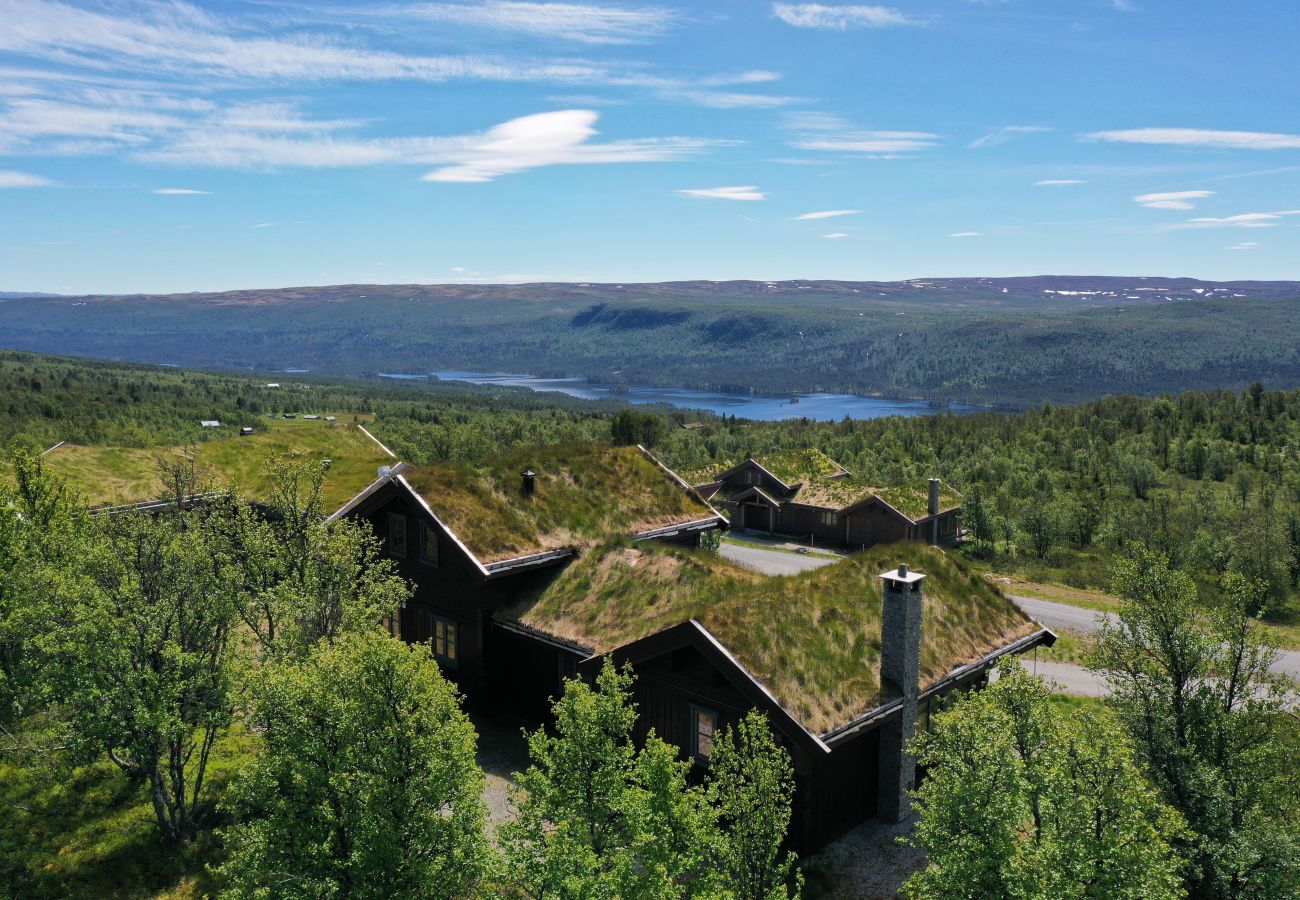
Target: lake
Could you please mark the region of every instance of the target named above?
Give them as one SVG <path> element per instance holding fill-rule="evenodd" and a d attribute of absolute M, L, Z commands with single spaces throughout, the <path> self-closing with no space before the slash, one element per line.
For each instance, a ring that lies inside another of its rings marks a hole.
<path fill-rule="evenodd" d="M 893 400 L 836 393 L 814 393 L 785 396 L 764 396 L 636 385 L 614 392 L 609 385 L 595 384 L 582 377 L 546 378 L 518 374 L 459 371 L 435 371 L 432 376 L 442 380 L 529 388 L 536 391 L 552 391 L 584 399 L 621 399 L 637 404 L 665 404 L 675 407 L 708 410 L 716 414 L 768 421 L 802 417 L 823 421 L 836 421 L 846 417 L 864 419 L 895 415 L 908 416 L 927 415 L 943 412 L 961 413 L 975 411 L 981 408 L 959 404 L 933 404 L 922 401 Z M 382 372 L 383 377 L 406 379 L 424 379 L 429 376 Z"/>

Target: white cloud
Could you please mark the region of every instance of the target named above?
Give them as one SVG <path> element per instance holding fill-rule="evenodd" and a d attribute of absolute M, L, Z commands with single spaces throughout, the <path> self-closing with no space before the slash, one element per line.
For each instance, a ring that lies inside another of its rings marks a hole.
<path fill-rule="evenodd" d="M 1258 242 L 1248 241 L 1244 241 L 1236 244 L 1224 247 L 1223 250 L 1236 251 L 1252 250 L 1260 246 Z"/>
<path fill-rule="evenodd" d="M 0 0 L 0 49 L 36 57 L 47 63 L 70 64 L 101 71 L 128 68 L 147 71 L 260 79 L 335 80 L 374 80 L 407 79 L 437 81 L 457 79 L 593 81 L 608 74 L 601 66 L 577 61 L 533 62 L 466 55 L 418 56 L 351 46 L 314 34 L 267 36 L 255 33 L 244 23 L 237 29 L 198 7 L 181 2 L 136 7 L 139 16 L 115 15 L 51 0 Z"/>
<path fill-rule="evenodd" d="M 952 233 L 947 236 L 953 238 L 967 238 L 981 236 L 981 232 L 969 231 L 962 232 Z"/>
<path fill-rule="evenodd" d="M 786 114 L 785 127 L 796 134 L 791 146 L 806 150 L 861 154 L 882 158 L 935 147 L 939 136 L 928 132 L 868 130 L 861 130 L 843 118 L 833 114 L 817 112 L 799 112 Z"/>
<path fill-rule="evenodd" d="M 792 217 L 793 221 L 826 219 L 859 214 L 862 210 L 850 209 L 840 209 L 836 210 L 830 210 L 811 212 Z"/>
<path fill-rule="evenodd" d="M 677 193 L 697 198 L 718 199 L 741 201 L 760 201 L 766 199 L 765 192 L 760 191 L 754 186 L 732 186 L 724 187 L 689 189 L 679 189 Z"/>
<path fill-rule="evenodd" d="M 1300 210 L 1283 210 L 1278 212 L 1241 214 L 1225 217 L 1202 217 L 1194 218 L 1182 225 L 1173 227 L 1192 228 L 1232 227 L 1239 228 L 1259 228 L 1274 227 L 1280 224 L 1283 217 L 1300 215 Z"/>
<path fill-rule="evenodd" d="M 277 227 L 279 223 L 271 222 L 265 222 L 261 223 L 257 223 L 249 227 L 256 229 L 261 229 Z"/>
<path fill-rule="evenodd" d="M 968 144 L 968 149 L 981 149 L 1001 145 L 1021 135 L 1035 133 L 1049 132 L 1053 129 L 1043 126 L 1005 126 L 993 130 Z"/>
<path fill-rule="evenodd" d="M 682 138 L 646 139 L 598 143 L 588 143 L 597 132 L 594 127 L 599 115 L 591 110 L 566 110 L 525 116 L 495 126 L 482 135 L 452 140 L 462 145 L 443 151 L 454 164 L 425 174 L 422 180 L 445 182 L 486 182 L 498 176 L 550 165 L 649 162 L 679 159 L 702 148 L 706 142 Z"/>
<path fill-rule="evenodd" d="M 197 189 L 175 188 L 161 188 L 152 190 L 152 193 L 159 195 L 179 196 L 198 195 L 212 195 L 212 192 Z"/>
<path fill-rule="evenodd" d="M 751 108 L 755 109 L 774 108 L 801 102 L 803 98 L 777 95 L 767 95 L 742 92 L 732 92 L 709 90 L 671 89 L 660 92 L 668 97 L 685 101 L 707 108 L 722 109 Z"/>
<path fill-rule="evenodd" d="M 802 28 L 845 30 L 852 28 L 875 28 L 905 25 L 917 25 L 921 23 L 898 10 L 878 5 L 856 5 L 834 6 L 817 3 L 773 3 L 773 14 L 787 24 Z"/>
<path fill-rule="evenodd" d="M 51 186 L 56 183 L 42 176 L 11 170 L 0 170 L 0 189 L 9 189 Z"/>
<path fill-rule="evenodd" d="M 835 233 L 831 233 L 821 236 L 826 239 L 840 239 L 848 237 L 847 233 L 839 232 Z"/>
<path fill-rule="evenodd" d="M 1251 149 L 1258 150 L 1281 149 L 1300 149 L 1300 135 L 1277 133 L 1176 128 L 1144 128 L 1138 129 L 1094 132 L 1082 136 L 1084 140 L 1197 147 L 1220 149 Z"/>
<path fill-rule="evenodd" d="M 489 0 L 478 5 L 443 3 L 407 5 L 395 8 L 393 14 L 530 34 L 597 45 L 624 44 L 639 42 L 662 35 L 678 20 L 677 14 L 672 10 L 652 7 L 633 8 L 560 2 L 512 2 L 508 0 Z"/>
<path fill-rule="evenodd" d="M 1045 179 L 1034 183 L 1035 186 L 1060 186 L 1077 185 L 1087 183 L 1083 180 L 1077 179 Z"/>
<path fill-rule="evenodd" d="M 1195 204 L 1190 201 L 1211 196 L 1216 192 L 1205 190 L 1190 190 L 1173 192 L 1150 193 L 1133 196 L 1133 201 L 1147 208 L 1181 210 L 1189 210 L 1194 208 Z"/>
<path fill-rule="evenodd" d="M 268 121 L 233 126 L 223 113 L 168 139 L 159 147 L 134 153 L 137 159 L 171 164 L 225 168 L 273 168 L 277 167 L 332 168 L 377 165 L 437 165 L 422 180 L 438 182 L 487 182 L 499 176 L 548 165 L 652 162 L 682 159 L 722 143 L 703 139 L 680 137 L 648 138 L 594 142 L 598 112 L 574 109 L 541 113 L 510 120 L 477 134 L 441 137 L 410 137 L 364 138 L 347 135 L 352 122 L 304 120 L 290 115 L 280 127 Z"/>

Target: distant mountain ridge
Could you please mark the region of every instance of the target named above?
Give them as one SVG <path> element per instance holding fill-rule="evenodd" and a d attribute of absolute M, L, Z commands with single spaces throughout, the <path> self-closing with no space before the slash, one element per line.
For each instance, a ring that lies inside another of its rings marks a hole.
<path fill-rule="evenodd" d="M 690 281 L 641 284 L 554 283 L 511 285 L 342 285 L 181 294 L 29 297 L 3 299 L 0 347 L 141 362 L 262 371 L 309 369 L 318 374 L 365 377 L 381 372 L 427 372 L 439 369 L 512 371 L 540 375 L 579 375 L 602 381 L 773 393 L 823 390 L 1021 406 L 1046 400 L 1074 401 L 1111 393 L 1150 393 L 1188 388 L 1241 387 L 1259 379 L 1273 387 L 1300 386 L 1300 281 L 1204 281 L 1187 278 L 1103 276 L 1032 276 L 1004 278 L 921 278 L 898 282 L 816 281 Z"/>

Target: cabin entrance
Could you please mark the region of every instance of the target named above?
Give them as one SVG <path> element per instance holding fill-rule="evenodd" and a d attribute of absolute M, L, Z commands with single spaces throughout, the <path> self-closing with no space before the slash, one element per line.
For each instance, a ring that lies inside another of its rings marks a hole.
<path fill-rule="evenodd" d="M 743 506 L 743 517 L 742 528 L 771 532 L 774 528 L 773 508 L 767 505 L 759 503 L 745 502 Z"/>

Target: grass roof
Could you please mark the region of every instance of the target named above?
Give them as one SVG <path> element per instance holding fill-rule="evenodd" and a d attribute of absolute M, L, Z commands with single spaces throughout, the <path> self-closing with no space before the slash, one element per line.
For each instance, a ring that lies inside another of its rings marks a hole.
<path fill-rule="evenodd" d="M 414 467 L 403 472 L 405 479 L 482 562 L 487 563 L 554 549 L 595 544 L 609 538 L 707 518 L 713 515 L 711 508 L 635 447 L 577 445 L 516 451 L 479 464 L 443 463 Z M 534 494 L 523 495 L 520 474 L 526 467 L 536 471 Z"/>
<path fill-rule="evenodd" d="M 755 458 L 755 461 L 788 485 L 846 475 L 848 470 L 819 450 L 806 448 L 780 452 Z"/>
<path fill-rule="evenodd" d="M 537 595 L 498 611 L 497 615 L 602 653 L 694 618 L 707 628 L 793 717 L 814 733 L 825 733 L 868 712 L 890 698 L 882 696 L 879 671 L 883 584 L 878 576 L 904 562 L 927 575 L 923 615 L 921 675 L 923 688 L 953 670 L 1036 630 L 1036 626 L 995 587 L 936 548 L 910 543 L 873 548 L 839 563 L 790 577 L 765 577 L 710 554 L 659 545 L 607 545 L 573 563 Z"/>
<path fill-rule="evenodd" d="M 792 502 L 836 509 L 843 509 L 875 496 L 897 509 L 912 520 L 919 520 L 928 517 L 928 478 L 888 487 L 872 487 L 845 480 L 820 481 L 805 485 L 791 498 Z M 943 512 L 961 507 L 961 496 L 941 481 L 939 499 L 939 511 Z"/>
<path fill-rule="evenodd" d="M 254 435 L 241 437 L 230 427 L 228 435 L 186 447 L 125 448 L 64 444 L 45 455 L 43 461 L 48 471 L 67 479 L 69 486 L 92 506 L 115 505 L 157 499 L 164 492 L 158 461 L 191 452 L 202 474 L 219 483 L 233 485 L 252 499 L 266 499 L 270 486 L 264 466 L 269 455 L 297 450 L 311 457 L 332 460 L 323 484 L 323 498 L 327 512 L 338 508 L 377 477 L 377 467 L 395 462 L 353 424 L 315 420 L 267 420 L 258 421 Z"/>

